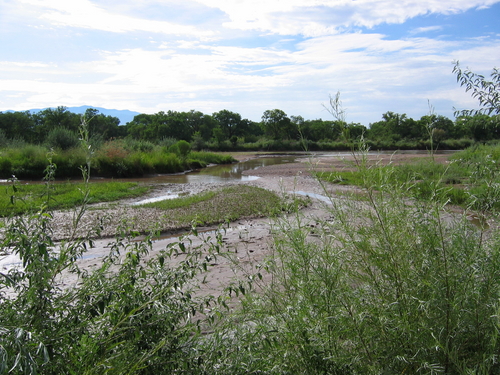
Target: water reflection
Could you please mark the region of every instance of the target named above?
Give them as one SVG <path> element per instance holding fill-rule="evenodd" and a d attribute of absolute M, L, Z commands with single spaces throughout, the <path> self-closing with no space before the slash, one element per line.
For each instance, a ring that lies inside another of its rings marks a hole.
<path fill-rule="evenodd" d="M 178 174 L 155 175 L 142 178 L 133 178 L 123 179 L 123 181 L 134 181 L 156 183 L 176 183 L 180 184 L 187 183 L 215 183 L 233 181 L 250 181 L 259 178 L 255 176 L 242 175 L 242 171 L 254 170 L 261 167 L 279 164 L 291 163 L 295 162 L 297 157 L 288 155 L 289 156 L 263 157 L 233 164 L 212 166 L 199 170 Z M 104 181 L 108 179 L 98 179 Z"/>

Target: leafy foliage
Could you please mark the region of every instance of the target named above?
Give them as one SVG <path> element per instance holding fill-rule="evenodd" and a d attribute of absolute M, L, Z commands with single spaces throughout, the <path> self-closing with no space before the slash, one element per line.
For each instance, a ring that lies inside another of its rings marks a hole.
<path fill-rule="evenodd" d="M 56 149 L 65 150 L 79 146 L 80 142 L 78 135 L 75 132 L 65 128 L 59 128 L 59 127 L 51 130 L 47 136 L 46 141 L 49 147 Z"/>
<path fill-rule="evenodd" d="M 468 69 L 464 71 L 462 70 L 458 61 L 454 63 L 453 73 L 457 75 L 457 82 L 466 89 L 466 92 L 472 91 L 471 92 L 472 97 L 478 100 L 481 107 L 479 110 L 474 110 L 456 111 L 455 115 L 460 114 L 464 116 L 467 116 L 479 114 L 496 115 L 500 114 L 500 72 L 497 68 L 493 68 L 491 75 L 491 81 L 487 80 L 484 76 L 473 72 Z"/>
<path fill-rule="evenodd" d="M 155 374 L 190 369 L 190 351 L 200 331 L 203 311 L 210 303 L 210 298 L 195 297 L 193 279 L 206 268 L 207 257 L 199 249 L 192 247 L 189 253 L 185 252 L 187 247 L 182 241 L 171 245 L 155 254 L 151 254 L 153 241 L 148 237 L 142 241 L 134 241 L 133 234 L 125 226 L 108 245 L 110 252 L 94 270 L 79 269 L 78 262 L 86 251 L 96 245 L 91 238 L 99 235 L 101 227 L 92 228 L 86 236 L 59 243 L 53 241 L 50 225 L 53 216 L 48 208 L 52 198 L 46 193 L 44 203 L 34 212 L 10 218 L 6 224 L 1 243 L 1 253 L 13 254 L 19 258 L 20 264 L 0 274 L 0 373 L 47 374 L 73 373 L 84 374 Z M 84 186 L 81 191 L 84 211 L 89 195 L 89 163 L 82 167 Z M 47 192 L 51 189 L 55 168 L 49 156 L 49 166 L 46 170 Z M 78 286 L 60 284 L 60 278 L 73 275 Z M 76 209 L 73 226 L 78 227 L 82 213 Z M 14 194 L 19 191 L 14 184 Z M 86 132 L 84 143 L 89 139 Z"/>

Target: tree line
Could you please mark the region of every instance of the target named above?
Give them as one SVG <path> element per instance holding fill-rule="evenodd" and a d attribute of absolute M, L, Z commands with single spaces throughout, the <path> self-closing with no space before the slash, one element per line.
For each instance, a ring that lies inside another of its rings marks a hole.
<path fill-rule="evenodd" d="M 272 141 L 295 140 L 306 140 L 312 142 L 349 142 L 363 137 L 367 140 L 388 145 L 412 141 L 427 141 L 431 136 L 434 143 L 449 140 L 467 139 L 476 142 L 483 142 L 500 139 L 500 120 L 498 114 L 491 115 L 483 113 L 459 113 L 454 121 L 444 116 L 433 114 L 427 114 L 416 120 L 406 115 L 389 111 L 383 114 L 381 120 L 373 123 L 367 127 L 358 123 L 347 123 L 341 119 L 329 120 L 318 119 L 306 120 L 301 116 L 290 116 L 280 109 L 265 110 L 259 123 L 244 118 L 238 113 L 224 109 L 211 115 L 193 110 L 186 112 L 171 111 L 136 115 L 133 120 L 122 126 L 117 117 L 101 114 L 98 110 L 90 108 L 84 113 L 91 139 L 98 143 L 118 138 L 128 138 L 156 143 L 164 139 L 184 140 L 199 145 L 211 143 L 213 147 L 256 142 L 260 139 L 267 139 Z M 34 113 L 28 111 L 16 112 L 0 112 L 0 146 L 14 140 L 37 144 L 45 144 L 64 149 L 73 147 L 78 141 L 81 115 L 70 112 L 66 107 L 61 106 Z"/>

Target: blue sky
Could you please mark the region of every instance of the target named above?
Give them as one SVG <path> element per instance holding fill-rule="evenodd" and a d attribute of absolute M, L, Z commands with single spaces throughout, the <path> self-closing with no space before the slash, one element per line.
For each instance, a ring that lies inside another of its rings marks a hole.
<path fill-rule="evenodd" d="M 113 109 L 127 109 L 143 113 L 198 110 L 209 114 L 225 109 L 240 113 L 244 117 L 258 122 L 265 110 L 278 108 L 290 115 L 301 115 L 306 119 L 331 118 L 323 106 L 339 90 L 348 121 L 367 125 L 380 119 L 386 111 L 404 113 L 416 119 L 428 113 L 430 103 L 436 113 L 453 118 L 453 109 L 476 108 L 477 104 L 457 83 L 452 71 L 452 61 L 459 60 L 464 68 L 489 76 L 493 67 L 500 67 L 500 0 L 166 0 L 99 0 L 0 0 L 0 111 L 50 107 L 88 105 Z"/>

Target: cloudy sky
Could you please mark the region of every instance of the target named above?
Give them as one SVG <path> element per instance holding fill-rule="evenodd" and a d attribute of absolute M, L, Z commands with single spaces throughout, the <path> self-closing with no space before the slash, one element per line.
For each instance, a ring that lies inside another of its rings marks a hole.
<path fill-rule="evenodd" d="M 489 76 L 493 67 L 500 67 L 500 0 L 139 0 L 0 0 L 0 111 L 65 106 L 85 105 L 150 113 L 169 110 L 186 111 L 193 109 L 209 114 L 224 109 L 240 113 L 243 117 L 259 122 L 264 110 L 278 108 L 290 115 L 301 115 L 306 119 L 331 118 L 323 106 L 339 90 L 349 122 L 359 122 L 365 125 L 380 120 L 383 113 L 391 111 L 417 118 L 429 113 L 429 102 L 437 113 L 453 118 L 453 108 L 474 108 L 477 104 L 457 83 L 452 71 L 452 61 L 459 60 L 462 66 Z"/>

